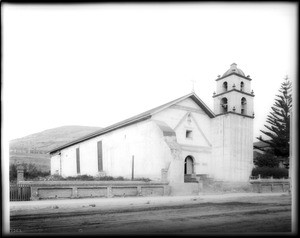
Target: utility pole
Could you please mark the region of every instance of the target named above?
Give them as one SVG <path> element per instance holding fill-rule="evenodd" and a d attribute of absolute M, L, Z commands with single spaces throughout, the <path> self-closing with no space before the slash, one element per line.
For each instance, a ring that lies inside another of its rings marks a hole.
<path fill-rule="evenodd" d="M 134 180 L 134 154 L 132 157 L 132 180 Z"/>

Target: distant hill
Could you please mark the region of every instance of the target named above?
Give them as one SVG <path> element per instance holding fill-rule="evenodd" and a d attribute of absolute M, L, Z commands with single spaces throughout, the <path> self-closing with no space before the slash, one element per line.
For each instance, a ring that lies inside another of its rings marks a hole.
<path fill-rule="evenodd" d="M 44 154 L 53 149 L 74 140 L 87 135 L 101 129 L 100 127 L 75 126 L 64 126 L 56 128 L 50 129 L 37 133 L 26 136 L 21 138 L 15 139 L 10 141 L 9 145 L 11 154 L 19 153 L 36 154 Z"/>
<path fill-rule="evenodd" d="M 74 140 L 87 135 L 101 129 L 100 127 L 74 126 L 63 126 L 56 128 L 50 129 L 37 133 L 26 136 L 22 138 L 15 139 L 10 141 L 9 145 L 10 149 L 10 164 L 23 163 L 31 163 L 35 165 L 39 170 L 46 172 L 50 171 L 50 157 L 47 153 L 48 151 L 67 143 Z"/>

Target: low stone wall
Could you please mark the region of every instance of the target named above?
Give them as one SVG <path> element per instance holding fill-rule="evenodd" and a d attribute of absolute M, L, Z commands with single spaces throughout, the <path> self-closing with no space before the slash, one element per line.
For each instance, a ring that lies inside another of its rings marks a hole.
<path fill-rule="evenodd" d="M 166 196 L 170 194 L 170 187 L 168 183 L 158 182 L 127 181 L 20 181 L 19 184 L 25 184 L 31 186 L 31 200 L 48 199 L 71 198 L 103 197 L 115 197 L 138 196 Z"/>
<path fill-rule="evenodd" d="M 257 179 L 253 180 L 250 180 L 250 184 L 251 183 L 253 188 L 253 192 L 263 193 L 270 192 L 288 192 L 290 189 L 290 180 L 288 179 Z"/>
<path fill-rule="evenodd" d="M 248 182 L 236 182 L 228 181 L 210 180 L 200 180 L 200 183 L 204 184 L 202 186 L 201 192 L 206 193 L 234 193 L 238 192 L 243 193 L 252 192 L 253 189 L 252 188 L 253 186 Z"/>

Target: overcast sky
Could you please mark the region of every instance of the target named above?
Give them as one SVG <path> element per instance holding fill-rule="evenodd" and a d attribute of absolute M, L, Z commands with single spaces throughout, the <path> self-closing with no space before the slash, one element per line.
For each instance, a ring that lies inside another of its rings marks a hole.
<path fill-rule="evenodd" d="M 3 114 L 2 127 L 8 140 L 14 139 L 48 129 L 66 125 L 76 125 L 105 127 L 122 120 L 190 93 L 192 88 L 191 80 L 195 80 L 195 93 L 213 110 L 213 93 L 216 88 L 216 77 L 222 75 L 234 63 L 252 78 L 252 88 L 255 94 L 254 103 L 255 116 L 254 123 L 254 137 L 259 136 L 283 79 L 287 74 L 293 82 L 296 78 L 296 4 L 284 3 L 206 4 L 202 3 L 186 4 L 128 4 L 46 5 L 22 5 L 2 4 L 2 110 Z"/>

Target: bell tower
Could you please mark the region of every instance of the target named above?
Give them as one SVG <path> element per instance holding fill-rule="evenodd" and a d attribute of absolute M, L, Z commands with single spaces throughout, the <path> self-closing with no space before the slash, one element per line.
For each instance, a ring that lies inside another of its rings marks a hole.
<path fill-rule="evenodd" d="M 216 91 L 213 96 L 214 100 L 214 112 L 216 116 L 213 120 L 212 133 L 213 142 L 212 155 L 213 175 L 215 179 L 225 181 L 231 181 L 242 182 L 248 181 L 253 165 L 253 121 L 254 117 L 253 104 L 254 93 L 251 87 L 251 79 L 249 75 L 245 76 L 244 72 L 241 69 L 237 68 L 237 64 L 233 63 L 227 71 L 216 79 L 217 85 Z"/>

